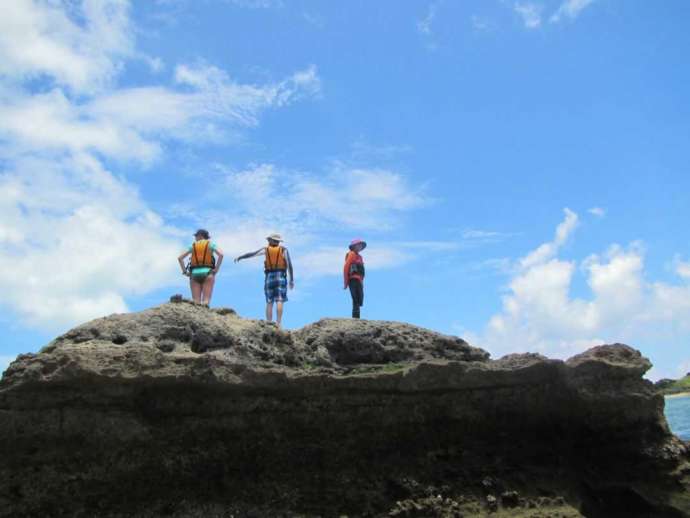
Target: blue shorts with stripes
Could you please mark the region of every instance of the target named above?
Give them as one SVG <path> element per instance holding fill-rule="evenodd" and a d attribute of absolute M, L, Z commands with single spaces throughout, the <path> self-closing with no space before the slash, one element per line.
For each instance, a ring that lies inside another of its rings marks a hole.
<path fill-rule="evenodd" d="M 288 300 L 287 293 L 287 275 L 286 271 L 268 271 L 266 273 L 264 290 L 267 303 L 280 302 L 284 302 Z"/>

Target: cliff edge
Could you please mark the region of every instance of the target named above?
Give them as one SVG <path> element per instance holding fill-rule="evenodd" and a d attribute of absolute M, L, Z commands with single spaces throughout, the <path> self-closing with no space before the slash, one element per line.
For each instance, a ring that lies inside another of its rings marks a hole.
<path fill-rule="evenodd" d="M 396 322 L 325 319 L 295 331 L 278 330 L 273 324 L 241 318 L 229 309 L 211 309 L 182 301 L 131 314 L 114 315 L 84 324 L 55 339 L 38 353 L 21 355 L 8 367 L 0 383 L 0 516 L 440 516 L 514 516 L 669 517 L 690 516 L 690 468 L 688 446 L 670 433 L 663 414 L 664 399 L 642 376 L 652 365 L 634 349 L 621 344 L 598 346 L 563 362 L 534 354 L 513 354 L 496 360 L 461 339 Z"/>

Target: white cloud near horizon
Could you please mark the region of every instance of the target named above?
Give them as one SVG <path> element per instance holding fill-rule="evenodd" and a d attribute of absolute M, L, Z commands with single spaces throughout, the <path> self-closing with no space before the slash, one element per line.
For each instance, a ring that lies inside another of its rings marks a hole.
<path fill-rule="evenodd" d="M 649 282 L 645 277 L 644 248 L 640 243 L 633 243 L 626 247 L 613 244 L 602 254 L 593 254 L 581 261 L 559 259 L 558 253 L 577 227 L 578 215 L 565 208 L 565 218 L 558 226 L 553 240 L 542 245 L 515 262 L 500 312 L 491 317 L 486 327 L 480 334 L 471 335 L 471 340 L 498 356 L 511 352 L 538 352 L 552 357 L 565 358 L 592 346 L 604 343 L 623 342 L 635 346 L 637 341 L 677 341 L 681 338 L 690 336 L 690 286 L 687 282 L 685 262 L 678 269 L 679 283 Z M 576 297 L 571 294 L 577 273 L 584 275 L 589 292 L 588 297 Z"/>
<path fill-rule="evenodd" d="M 16 163 L 13 169 L 0 175 L 0 190 L 10 194 L 0 199 L 0 255 L 5 264 L 18 266 L 0 270 L 0 279 L 6 290 L 1 304 L 18 314 L 23 321 L 31 325 L 52 330 L 62 329 L 83 321 L 110 313 L 127 311 L 125 296 L 145 293 L 163 284 L 176 281 L 177 268 L 170 258 L 176 256 L 182 246 L 174 230 L 167 228 L 159 217 L 148 209 L 132 186 L 115 178 L 90 156 L 82 155 L 60 163 L 36 158 L 25 159 Z"/>
<path fill-rule="evenodd" d="M 551 16 L 549 21 L 552 23 L 557 23 L 565 19 L 574 20 L 580 15 L 582 11 L 592 4 L 596 0 L 564 0 L 555 13 Z"/>

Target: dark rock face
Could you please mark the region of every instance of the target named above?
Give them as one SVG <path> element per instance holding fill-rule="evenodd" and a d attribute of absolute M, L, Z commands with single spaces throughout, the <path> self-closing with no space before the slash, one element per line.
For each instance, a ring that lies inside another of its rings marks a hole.
<path fill-rule="evenodd" d="M 497 516 L 690 516 L 690 467 L 687 446 L 670 433 L 663 415 L 663 399 L 642 376 L 651 364 L 634 349 L 620 344 L 597 347 L 563 362 L 532 354 L 510 355 L 491 362 L 487 353 L 460 340 L 401 323 L 327 319 L 293 332 L 279 330 L 272 324 L 239 318 L 232 310 L 206 308 L 181 301 L 134 314 L 116 315 L 82 325 L 51 342 L 38 354 L 21 355 L 5 372 L 0 388 L 0 516 L 481 516 L 494 511 Z"/>

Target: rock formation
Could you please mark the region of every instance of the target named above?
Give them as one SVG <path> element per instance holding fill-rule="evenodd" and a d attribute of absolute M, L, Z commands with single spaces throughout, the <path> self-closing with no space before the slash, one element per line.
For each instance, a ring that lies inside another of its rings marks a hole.
<path fill-rule="evenodd" d="M 620 344 L 595 347 L 564 362 L 533 354 L 514 354 L 495 360 L 462 340 L 402 323 L 327 319 L 290 333 L 265 322 L 242 319 L 229 309 L 210 309 L 183 301 L 137 313 L 111 316 L 84 324 L 55 339 L 37 354 L 20 355 L 5 372 L 0 385 L 0 516 L 139 516 L 486 516 L 690 516 L 688 447 L 669 432 L 663 413 L 664 398 L 642 376 L 652 365 L 635 350 Z"/>

